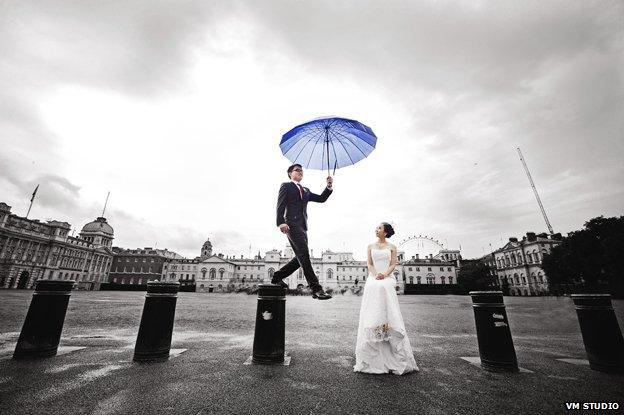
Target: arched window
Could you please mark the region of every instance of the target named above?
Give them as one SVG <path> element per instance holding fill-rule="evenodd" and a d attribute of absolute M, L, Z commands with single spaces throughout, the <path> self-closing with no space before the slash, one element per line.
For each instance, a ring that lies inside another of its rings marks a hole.
<path fill-rule="evenodd" d="M 202 268 L 201 270 L 202 276 L 202 280 L 205 280 L 206 278 L 207 269 L 206 268 Z"/>
<path fill-rule="evenodd" d="M 332 279 L 333 275 L 333 271 L 332 269 L 328 269 L 326 273 L 327 280 L 328 279 Z"/>
<path fill-rule="evenodd" d="M 274 272 L 275 272 L 274 268 L 269 268 L 268 271 L 269 278 L 273 278 Z"/>
<path fill-rule="evenodd" d="M 444 276 L 441 276 L 441 283 L 444 284 L 446 283 L 446 280 Z"/>
<path fill-rule="evenodd" d="M 408 283 L 413 284 L 413 276 L 410 276 L 409 279 L 410 282 Z M 421 281 L 417 282 L 420 283 L 420 282 Z"/>
<path fill-rule="evenodd" d="M 417 278 L 417 284 L 421 284 L 421 277 L 419 276 L 415 277 Z M 414 277 L 410 277 L 411 281 L 413 278 Z"/>
<path fill-rule="evenodd" d="M 223 280 L 224 275 L 225 271 L 225 269 L 221 268 L 219 270 L 219 279 L 222 280 Z"/>
<path fill-rule="evenodd" d="M 216 277 L 216 271 L 213 267 L 212 269 L 210 269 L 209 275 L 211 280 L 214 280 Z"/>
<path fill-rule="evenodd" d="M 448 279 L 449 284 L 453 284 L 453 277 L 451 276 L 449 276 Z"/>

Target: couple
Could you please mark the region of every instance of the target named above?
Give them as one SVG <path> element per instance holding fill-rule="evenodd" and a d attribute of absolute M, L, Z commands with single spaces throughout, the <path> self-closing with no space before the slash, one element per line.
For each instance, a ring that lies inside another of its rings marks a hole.
<path fill-rule="evenodd" d="M 395 232 L 389 223 L 382 223 L 374 230 L 378 241 L 368 246 L 367 261 L 369 276 L 366 281 L 361 305 L 356 347 L 356 364 L 353 371 L 376 374 L 391 373 L 399 375 L 418 370 L 404 325 L 395 289 L 396 283 L 393 273 L 397 263 L 397 254 L 396 247 L 387 241 Z M 301 165 L 295 164 L 289 167 L 287 171 L 290 182 L 282 183 L 279 191 L 277 203 L 277 225 L 280 231 L 286 235 L 295 254 L 294 258 L 273 274 L 271 283 L 287 288 L 288 286 L 283 280 L 301 267 L 312 291 L 314 299 L 325 300 L 333 298 L 324 291 L 312 267 L 309 253 L 307 235 L 307 205 L 308 201 L 324 203 L 332 193 L 333 180 L 328 176 L 326 188 L 319 196 L 300 184 L 303 177 L 303 169 Z"/>

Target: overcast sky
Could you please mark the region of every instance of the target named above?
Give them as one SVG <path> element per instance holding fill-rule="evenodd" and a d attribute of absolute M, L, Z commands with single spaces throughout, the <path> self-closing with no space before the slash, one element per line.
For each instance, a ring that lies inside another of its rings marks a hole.
<path fill-rule="evenodd" d="M 276 195 L 289 163 L 278 147 L 282 135 L 296 125 L 318 116 L 335 115 L 356 119 L 371 127 L 378 137 L 377 147 L 367 159 L 336 172 L 334 193 L 325 204 L 309 204 L 309 242 L 316 256 L 324 249 L 352 251 L 360 260 L 378 222 L 391 221 L 396 228 L 395 244 L 412 235 L 429 235 L 473 258 L 503 245 L 508 237 L 547 230 L 515 148 L 521 147 L 555 232 L 578 230 L 591 217 L 623 215 L 624 197 L 624 7 L 621 1 L 473 1 L 372 2 L 362 1 L 19 1 L 0 2 L 0 199 L 13 207 L 13 213 L 25 216 L 34 186 L 41 184 L 30 218 L 65 220 L 77 229 L 100 215 L 108 190 L 112 191 L 105 216 L 115 230 L 115 245 L 128 248 L 158 246 L 195 258 L 207 237 L 219 253 L 242 255 L 286 246 L 286 239 L 275 227 Z M 319 194 L 324 186 L 324 173 L 306 170 L 303 183 Z M 409 254 L 421 248 L 412 243 L 403 246 Z"/>

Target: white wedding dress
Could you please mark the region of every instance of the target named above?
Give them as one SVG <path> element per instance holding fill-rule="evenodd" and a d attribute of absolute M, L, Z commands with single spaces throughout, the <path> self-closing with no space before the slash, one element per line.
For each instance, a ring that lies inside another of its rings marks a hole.
<path fill-rule="evenodd" d="M 395 288 L 397 280 L 393 277 L 389 277 L 379 280 L 369 273 L 364 289 L 361 305 L 356 347 L 356 363 L 353 369 L 357 372 L 380 374 L 391 373 L 399 375 L 409 372 L 418 370 L 409 340 L 406 332 Z M 379 272 L 383 272 L 389 267 L 391 256 L 390 248 L 382 249 L 371 248 L 371 252 L 374 268 Z"/>

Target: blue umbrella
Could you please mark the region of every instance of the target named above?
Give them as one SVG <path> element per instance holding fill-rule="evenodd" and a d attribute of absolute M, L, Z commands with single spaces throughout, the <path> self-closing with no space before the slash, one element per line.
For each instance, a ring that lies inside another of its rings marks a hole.
<path fill-rule="evenodd" d="M 327 169 L 329 175 L 330 165 L 334 169 L 352 165 L 365 158 L 374 150 L 377 138 L 371 128 L 357 121 L 338 117 L 326 117 L 309 121 L 294 128 L 282 136 L 280 147 L 283 154 L 294 164 L 299 164 L 306 168 L 321 170 Z"/>

